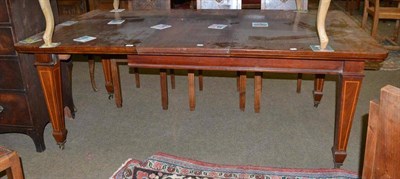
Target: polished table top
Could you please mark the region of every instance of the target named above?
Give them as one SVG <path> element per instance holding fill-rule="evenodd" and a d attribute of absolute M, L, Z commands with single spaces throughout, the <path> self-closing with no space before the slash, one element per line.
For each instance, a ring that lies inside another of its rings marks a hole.
<path fill-rule="evenodd" d="M 118 13 L 96 10 L 76 18 L 77 23 L 70 26 L 57 26 L 53 38 L 53 42 L 61 42 L 60 46 L 54 48 L 40 49 L 39 47 L 44 41 L 31 44 L 16 43 L 16 49 L 22 53 L 56 53 L 79 54 L 121 54 L 166 55 L 216 56 L 237 57 L 243 56 L 247 57 L 321 59 L 335 60 L 336 59 L 382 61 L 387 55 L 387 51 L 363 30 L 347 15 L 340 11 L 329 11 L 326 20 L 327 33 L 330 39 L 329 45 L 333 48 L 335 52 L 313 52 L 309 45 L 319 44 L 316 28 L 316 11 L 309 11 L 305 13 L 290 11 L 250 10 L 179 10 L 157 11 L 125 11 Z M 85 35 L 93 36 L 98 39 L 85 43 L 76 42 L 72 40 Z M 150 27 L 158 24 L 167 24 L 173 27 L 159 31 Z M 122 25 L 107 25 L 109 21 L 114 19 L 126 19 Z M 207 28 L 213 24 L 224 24 L 229 26 L 221 30 Z M 252 22 L 268 22 L 269 27 L 252 27 Z M 41 38 L 42 34 L 37 34 L 34 38 Z"/>

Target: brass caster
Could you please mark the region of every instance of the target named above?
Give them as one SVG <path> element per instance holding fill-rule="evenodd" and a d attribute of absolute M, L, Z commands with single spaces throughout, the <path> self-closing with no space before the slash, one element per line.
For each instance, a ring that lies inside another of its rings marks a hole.
<path fill-rule="evenodd" d="M 65 141 L 61 143 L 57 143 L 57 144 L 61 150 L 64 150 L 66 141 Z"/>
<path fill-rule="evenodd" d="M 334 162 L 334 168 L 339 169 L 340 169 L 343 164 L 342 163 L 338 163 Z"/>
<path fill-rule="evenodd" d="M 109 100 L 113 99 L 114 95 L 113 94 L 109 94 L 108 98 Z"/>
<path fill-rule="evenodd" d="M 77 109 L 74 105 L 73 110 L 71 113 L 72 120 L 73 119 L 75 119 L 75 115 L 77 111 Z"/>

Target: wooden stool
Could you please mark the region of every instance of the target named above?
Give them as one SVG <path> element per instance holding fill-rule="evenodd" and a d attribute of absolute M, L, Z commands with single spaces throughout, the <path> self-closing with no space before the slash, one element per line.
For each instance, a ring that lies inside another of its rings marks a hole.
<path fill-rule="evenodd" d="M 23 174 L 21 166 L 20 159 L 19 155 L 14 151 L 12 151 L 3 147 L 0 147 L 0 171 L 8 170 L 7 171 L 7 177 L 10 179 L 24 179 Z"/>

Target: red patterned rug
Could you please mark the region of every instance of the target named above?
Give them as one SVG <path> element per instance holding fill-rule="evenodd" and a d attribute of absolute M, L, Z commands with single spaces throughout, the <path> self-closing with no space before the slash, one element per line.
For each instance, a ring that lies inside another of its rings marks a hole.
<path fill-rule="evenodd" d="M 348 171 L 341 169 L 302 169 L 280 168 L 249 166 L 225 165 L 221 165 L 208 163 L 174 156 L 162 153 L 158 153 L 143 161 L 128 159 L 109 179 L 173 179 L 222 178 L 265 179 L 355 179 L 360 177 L 356 174 L 358 173 Z"/>

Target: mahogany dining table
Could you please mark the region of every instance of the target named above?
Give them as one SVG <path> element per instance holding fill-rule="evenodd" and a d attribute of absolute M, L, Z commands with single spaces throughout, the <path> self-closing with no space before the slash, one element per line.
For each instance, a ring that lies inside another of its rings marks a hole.
<path fill-rule="evenodd" d="M 108 71 L 111 83 L 119 83 L 119 74 L 116 62 L 119 58 L 128 60 L 129 67 L 165 69 L 208 70 L 255 72 L 255 101 L 259 103 L 261 76 L 261 72 L 284 73 L 296 73 L 330 75 L 338 75 L 335 116 L 335 130 L 332 151 L 335 167 L 341 167 L 347 155 L 346 150 L 362 81 L 364 76 L 364 65 L 365 61 L 374 62 L 382 62 L 387 56 L 388 52 L 374 39 L 346 14 L 340 11 L 328 11 L 326 19 L 326 27 L 331 50 L 315 51 L 310 46 L 320 43 L 316 27 L 316 11 L 299 12 L 291 11 L 261 10 L 203 10 L 131 11 L 127 10 L 117 13 L 107 11 L 95 10 L 74 19 L 76 23 L 69 26 L 57 25 L 54 32 L 53 41 L 62 43 L 54 48 L 39 48 L 43 42 L 38 42 L 29 44 L 20 42 L 15 44 L 16 50 L 20 53 L 34 54 L 36 58 L 36 66 L 42 85 L 50 115 L 53 129 L 53 136 L 59 145 L 64 145 L 67 137 L 67 131 L 64 119 L 64 113 L 65 101 L 72 96 L 70 91 L 62 91 L 62 84 L 71 79 L 63 79 L 64 70 L 60 68 L 60 60 L 56 54 L 81 54 L 100 55 L 105 59 L 109 59 Z M 86 35 L 96 37 L 96 39 L 85 43 L 77 42 L 72 39 Z M 126 21 L 116 26 L 106 24 L 113 19 L 122 19 Z M 163 30 L 150 28 L 159 24 L 171 25 Z M 221 24 L 226 26 L 221 29 L 213 29 L 208 27 L 214 24 Z M 114 89 L 116 99 L 120 98 L 120 89 Z M 35 35 L 29 38 L 41 38 L 43 33 Z M 322 84 L 315 85 L 317 90 L 322 89 Z M 193 83 L 193 77 L 189 75 L 189 83 Z M 193 98 L 194 91 L 189 90 Z"/>

